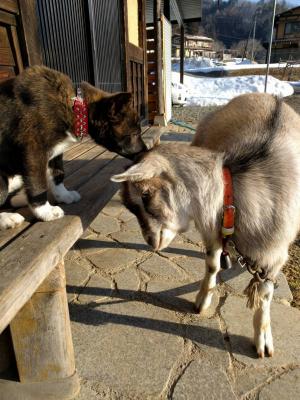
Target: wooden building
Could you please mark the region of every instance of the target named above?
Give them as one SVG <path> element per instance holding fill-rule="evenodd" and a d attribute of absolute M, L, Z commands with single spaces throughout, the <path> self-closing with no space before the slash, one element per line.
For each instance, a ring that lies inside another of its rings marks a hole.
<path fill-rule="evenodd" d="M 46 0 L 1 0 L 0 7 L 0 80 L 19 73 L 26 66 L 37 64 L 43 64 L 68 74 L 76 85 L 85 80 L 104 90 L 112 92 L 126 90 L 133 92 L 134 104 L 142 119 L 147 120 L 147 81 L 145 21 L 145 0 Z"/>
<path fill-rule="evenodd" d="M 185 35 L 184 39 L 185 53 L 185 57 L 197 57 L 201 56 L 210 58 L 214 58 L 216 53 L 213 48 L 214 40 L 211 38 L 205 36 L 191 35 Z M 180 34 L 174 34 L 172 38 L 172 57 L 180 57 Z"/>
<path fill-rule="evenodd" d="M 275 28 L 276 30 L 275 37 L 273 40 L 272 47 L 271 60 L 272 62 L 287 61 L 300 61 L 300 6 L 288 10 L 282 13 L 276 15 L 275 22 Z"/>
<path fill-rule="evenodd" d="M 186 2 L 182 0 L 28 0 L 0 0 L 0 81 L 20 73 L 24 67 L 36 64 L 43 64 L 68 74 L 76 85 L 85 80 L 106 91 L 129 91 L 133 93 L 134 106 L 145 124 L 152 121 L 161 122 L 167 120 L 164 99 L 171 98 L 170 88 L 165 86 L 166 64 L 171 65 L 171 23 L 179 23 L 184 33 L 184 22 L 188 20 L 199 20 L 201 16 L 201 1 L 193 0 Z M 182 60 L 184 55 L 182 50 Z"/>

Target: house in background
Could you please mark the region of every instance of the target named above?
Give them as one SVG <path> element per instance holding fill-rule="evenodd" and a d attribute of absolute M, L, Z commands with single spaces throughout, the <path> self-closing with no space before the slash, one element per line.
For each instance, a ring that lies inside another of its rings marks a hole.
<path fill-rule="evenodd" d="M 275 22 L 275 26 L 276 32 L 274 40 L 273 38 L 271 57 L 271 62 L 288 61 L 300 61 L 300 6 L 288 10 L 282 13 L 276 15 Z"/>
<path fill-rule="evenodd" d="M 170 117 L 171 85 L 171 23 L 178 23 L 184 38 L 184 22 L 201 19 L 202 3 L 198 0 L 86 0 L 0 0 L 0 81 L 20 73 L 24 67 L 36 64 L 43 64 L 68 74 L 77 86 L 83 79 L 108 92 L 123 91 L 132 91 L 134 106 L 144 124 L 149 122 L 165 123 Z M 183 76 L 184 41 L 182 40 L 181 52 L 182 60 L 182 80 Z"/>
<path fill-rule="evenodd" d="M 210 58 L 214 58 L 216 53 L 213 48 L 214 40 L 211 38 L 203 36 L 185 35 L 184 37 L 185 57 L 197 57 L 201 56 Z M 172 57 L 180 57 L 180 34 L 174 34 L 172 38 Z"/>

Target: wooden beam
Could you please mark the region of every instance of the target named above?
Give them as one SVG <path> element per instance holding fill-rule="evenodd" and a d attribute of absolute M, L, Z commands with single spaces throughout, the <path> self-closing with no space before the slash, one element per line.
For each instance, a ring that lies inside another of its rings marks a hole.
<path fill-rule="evenodd" d="M 20 311 L 10 324 L 10 329 L 15 352 L 20 382 L 39 382 L 66 378 L 72 376 L 75 372 L 75 364 L 66 292 L 66 287 L 64 265 L 61 261 L 48 276 L 29 301 Z"/>
<path fill-rule="evenodd" d="M 10 398 L 21 398 L 23 393 L 22 389 L 22 383 L 31 385 L 31 395 L 25 398 L 43 398 L 48 399 L 47 390 L 51 389 L 53 398 L 68 399 L 75 397 L 79 390 L 79 380 L 76 375 L 74 355 L 66 290 L 66 284 L 64 264 L 62 260 L 52 271 L 30 299 L 10 323 L 10 329 L 17 366 L 19 379 L 21 384 L 15 387 L 16 395 Z M 35 386 L 36 382 L 45 386 L 42 393 Z M 65 382 L 64 386 L 57 386 L 57 381 Z"/>
<path fill-rule="evenodd" d="M 164 15 L 170 22 L 170 0 L 164 0 Z"/>
<path fill-rule="evenodd" d="M 40 41 L 38 33 L 38 24 L 36 12 L 36 0 L 23 0 L 19 2 L 19 4 L 22 24 L 24 39 L 26 58 L 27 58 L 26 62 L 27 66 L 42 64 L 42 54 Z"/>
<path fill-rule="evenodd" d="M 184 83 L 184 50 L 185 45 L 184 32 L 184 25 L 181 25 L 180 30 L 180 83 Z"/>
<path fill-rule="evenodd" d="M 0 10 L 0 22 L 5 24 L 10 25 L 16 26 L 17 24 L 16 19 L 14 15 Z"/>
<path fill-rule="evenodd" d="M 142 23 L 141 25 L 143 29 L 142 30 L 142 47 L 144 51 L 143 77 L 143 85 L 144 94 L 143 92 L 144 97 L 143 102 L 144 100 L 144 120 L 140 124 L 144 125 L 148 124 L 148 71 L 147 50 L 147 43 L 146 22 L 146 1 L 142 0 L 141 5 L 141 15 Z"/>
<path fill-rule="evenodd" d="M 163 69 L 162 62 L 162 39 L 161 16 L 161 0 L 154 0 L 153 12 L 155 33 L 156 51 L 156 74 L 157 78 L 156 82 L 157 90 L 158 114 L 161 115 L 164 113 L 163 94 L 163 84 L 162 67 Z"/>
<path fill-rule="evenodd" d="M 183 25 L 183 17 L 178 4 L 177 1 L 178 0 L 170 0 L 171 7 L 175 16 L 176 19 L 180 27 L 181 26 Z"/>
<path fill-rule="evenodd" d="M 12 13 L 17 14 L 19 13 L 18 3 L 17 0 L 1 0 L 0 7 L 0 8 L 4 10 Z"/>
<path fill-rule="evenodd" d="M 123 66 L 122 70 L 123 76 L 123 90 L 131 92 L 132 90 L 132 85 L 130 77 L 130 67 L 128 44 L 129 43 L 128 38 L 128 13 L 127 0 L 122 0 L 121 3 L 123 12 L 122 25 L 122 38 L 123 44 L 122 48 L 123 54 Z"/>

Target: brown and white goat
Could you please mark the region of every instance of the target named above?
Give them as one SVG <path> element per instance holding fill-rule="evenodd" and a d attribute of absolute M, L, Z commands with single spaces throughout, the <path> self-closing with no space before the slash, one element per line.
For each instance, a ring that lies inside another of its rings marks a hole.
<path fill-rule="evenodd" d="M 188 227 L 190 220 L 194 220 L 207 249 L 206 264 L 206 273 L 196 300 L 196 307 L 200 312 L 205 310 L 210 306 L 213 290 L 220 267 L 220 256 L 222 251 L 221 232 L 224 187 L 222 171 L 223 166 L 228 166 L 232 173 L 234 196 L 234 204 L 236 208 L 234 242 L 239 251 L 261 267 L 266 274 L 266 280 L 258 284 L 258 302 L 254 311 L 254 340 L 258 355 L 263 358 L 266 350 L 271 357 L 274 351 L 270 320 L 270 308 L 274 287 L 273 283 L 278 273 L 287 260 L 289 244 L 295 239 L 298 232 L 300 217 L 300 117 L 288 106 L 272 96 L 255 94 L 257 95 L 245 95 L 235 99 L 226 106 L 209 117 L 200 125 L 192 146 L 181 144 L 166 144 L 158 146 L 140 156 L 138 161 L 125 172 L 112 177 L 112 181 L 123 182 L 123 202 L 137 217 L 145 239 L 155 250 L 160 250 L 168 246 L 177 233 L 185 231 Z"/>

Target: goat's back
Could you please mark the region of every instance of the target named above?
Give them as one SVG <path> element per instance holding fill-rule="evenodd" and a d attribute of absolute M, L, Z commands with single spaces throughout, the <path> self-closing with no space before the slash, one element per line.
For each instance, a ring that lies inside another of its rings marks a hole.
<path fill-rule="evenodd" d="M 230 101 L 227 105 L 216 111 L 211 113 L 202 120 L 200 122 L 193 140 L 192 145 L 204 147 L 213 150 L 229 152 L 233 152 L 233 148 L 243 146 L 247 143 L 257 144 L 262 141 L 262 137 L 273 135 L 280 125 L 285 127 L 285 131 L 289 131 L 289 135 L 294 136 L 297 142 L 297 128 L 300 122 L 300 118 L 296 112 L 290 107 L 277 98 L 271 95 L 262 93 L 252 93 L 239 96 Z"/>
<path fill-rule="evenodd" d="M 233 174 L 234 188 L 234 200 L 236 207 L 236 244 L 241 251 L 253 259 L 267 265 L 275 264 L 275 261 L 294 239 L 299 229 L 300 219 L 300 117 L 292 108 L 277 98 L 267 94 L 248 94 L 236 98 L 227 105 L 204 119 L 199 125 L 192 145 L 194 145 L 222 152 L 224 156 L 224 164 L 229 166 Z"/>

